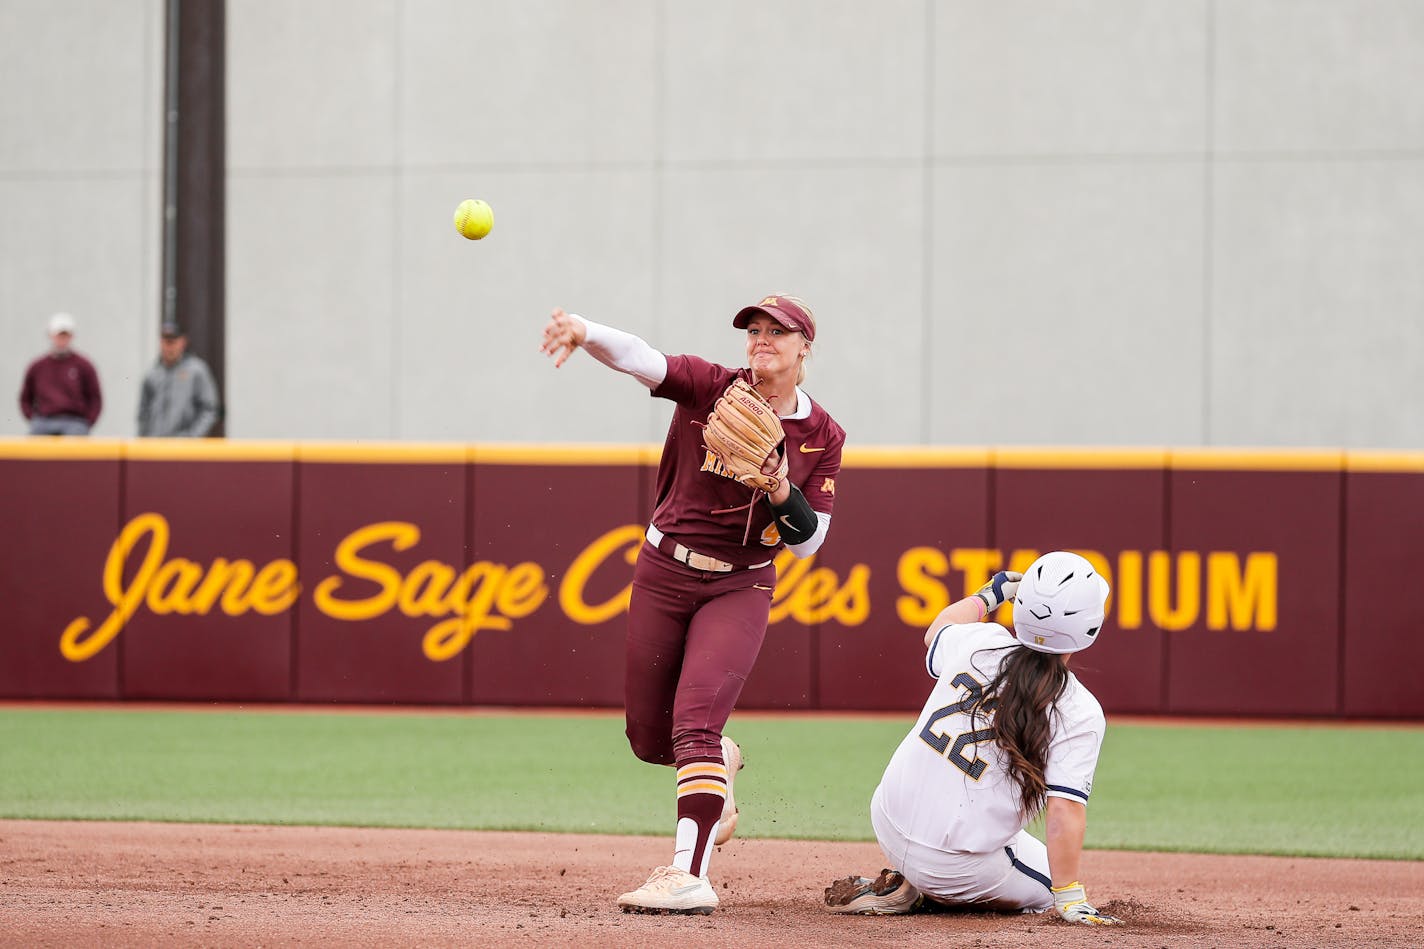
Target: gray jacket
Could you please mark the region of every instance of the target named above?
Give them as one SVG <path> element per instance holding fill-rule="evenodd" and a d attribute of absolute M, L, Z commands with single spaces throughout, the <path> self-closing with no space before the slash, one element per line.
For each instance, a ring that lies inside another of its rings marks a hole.
<path fill-rule="evenodd" d="M 147 373 L 142 384 L 138 415 L 139 436 L 163 437 L 203 437 L 210 431 L 218 418 L 219 400 L 217 388 L 210 369 L 201 358 L 186 352 L 175 364 L 166 367 L 160 359 Z"/>

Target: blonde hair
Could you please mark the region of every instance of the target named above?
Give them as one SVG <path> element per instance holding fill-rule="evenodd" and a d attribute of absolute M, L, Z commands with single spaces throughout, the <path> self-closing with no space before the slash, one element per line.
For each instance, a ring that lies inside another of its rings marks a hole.
<path fill-rule="evenodd" d="M 808 375 L 807 362 L 812 354 L 813 343 L 801 333 L 807 352 L 806 356 L 799 361 L 796 382 L 797 387 L 802 385 Z M 811 307 L 800 297 L 785 293 L 778 293 L 774 295 L 790 301 L 805 311 L 814 322 L 815 317 Z"/>

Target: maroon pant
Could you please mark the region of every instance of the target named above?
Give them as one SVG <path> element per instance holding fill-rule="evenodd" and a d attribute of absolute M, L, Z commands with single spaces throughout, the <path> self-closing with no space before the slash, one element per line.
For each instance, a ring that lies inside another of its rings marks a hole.
<path fill-rule="evenodd" d="M 697 571 L 670 558 L 645 542 L 636 561 L 628 622 L 625 677 L 626 734 L 636 757 L 655 764 L 669 764 L 694 758 L 721 760 L 720 740 L 724 726 L 754 664 L 765 635 L 775 580 L 775 566 L 720 573 Z"/>

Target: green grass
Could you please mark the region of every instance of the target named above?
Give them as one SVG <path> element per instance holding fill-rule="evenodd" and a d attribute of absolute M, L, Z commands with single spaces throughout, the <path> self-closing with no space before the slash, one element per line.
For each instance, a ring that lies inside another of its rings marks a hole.
<path fill-rule="evenodd" d="M 669 833 L 674 817 L 671 771 L 636 761 L 627 749 L 618 715 L 573 716 L 286 712 L 278 710 L 25 709 L 0 709 L 0 817 L 420 827 L 654 834 Z M 1182 726 L 1110 723 L 1090 810 L 1090 848 L 1424 859 L 1424 729 Z M 840 718 L 737 715 L 729 730 L 741 741 L 748 765 L 737 787 L 742 836 L 871 841 L 867 805 L 882 769 L 913 717 Z"/>
<path fill-rule="evenodd" d="M 1424 729 L 1261 726 L 1188 728 L 1110 724 L 1096 778 L 1090 817 L 1090 845 L 1103 848 L 1424 859 Z"/>

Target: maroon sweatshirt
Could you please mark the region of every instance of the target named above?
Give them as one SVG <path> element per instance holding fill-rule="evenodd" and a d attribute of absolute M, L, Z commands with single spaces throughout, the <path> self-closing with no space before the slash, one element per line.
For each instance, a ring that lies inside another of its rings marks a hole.
<path fill-rule="evenodd" d="M 102 399 L 99 380 L 94 366 L 83 356 L 70 350 L 61 354 L 49 353 L 32 362 L 26 372 L 20 396 L 20 409 L 26 419 L 64 415 L 83 417 L 92 426 L 99 416 L 102 408 Z"/>

